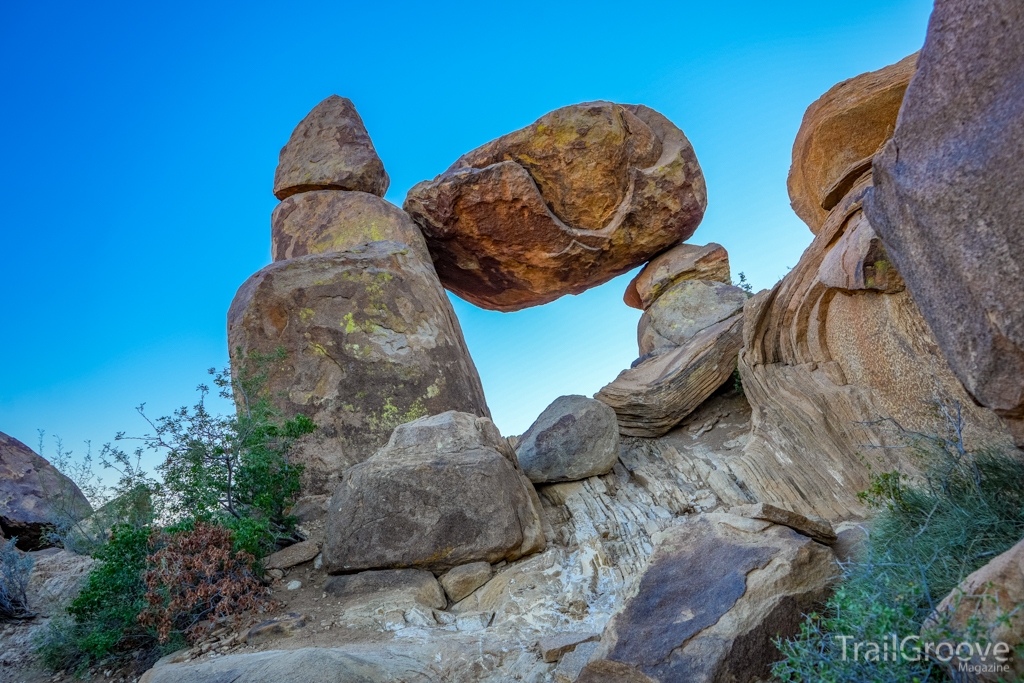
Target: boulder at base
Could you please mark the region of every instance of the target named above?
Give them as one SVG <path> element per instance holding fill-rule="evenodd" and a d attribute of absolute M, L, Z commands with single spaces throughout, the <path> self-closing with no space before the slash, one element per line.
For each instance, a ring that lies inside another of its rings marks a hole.
<path fill-rule="evenodd" d="M 74 482 L 62 474 L 47 461 L 17 439 L 0 432 L 0 530 L 5 538 L 18 537 L 17 547 L 28 551 L 47 546 L 46 531 L 50 526 L 66 527 L 92 514 L 92 507 Z"/>
<path fill-rule="evenodd" d="M 615 412 L 604 403 L 582 396 L 572 395 L 559 397 L 545 409 L 518 442 L 516 452 L 520 466 L 531 482 L 538 483 L 579 480 L 604 474 L 611 470 L 618 458 L 619 436 Z"/>
<path fill-rule="evenodd" d="M 295 128 L 287 144 L 281 150 L 274 182 L 274 194 L 279 199 L 284 199 L 294 194 L 313 190 L 326 189 L 367 192 L 383 197 L 389 185 L 389 178 L 358 113 L 350 99 L 332 95 L 316 106 Z"/>
<path fill-rule="evenodd" d="M 251 277 L 239 290 L 228 313 L 228 340 L 236 364 L 254 352 L 270 356 L 283 346 L 288 355 L 267 367 L 267 395 L 287 418 L 304 413 L 321 428 L 300 446 L 297 458 L 308 466 L 303 481 L 304 494 L 331 493 L 335 484 L 328 479 L 371 455 L 385 443 L 396 425 L 427 415 L 457 410 L 483 416 L 489 415 L 477 372 L 465 344 L 459 323 L 430 263 L 423 260 L 407 244 L 387 241 L 363 245 L 344 252 L 313 254 L 271 264 Z"/>
<path fill-rule="evenodd" d="M 658 349 L 673 348 L 684 344 L 700 331 L 742 312 L 747 296 L 743 289 L 720 282 L 699 280 L 687 280 L 674 285 L 653 302 L 641 317 L 638 326 L 638 343 L 640 355 L 644 356 Z"/>
<path fill-rule="evenodd" d="M 540 505 L 532 486 L 514 464 L 514 454 L 489 418 L 451 411 L 398 426 L 386 446 L 370 459 L 347 470 L 329 505 L 323 557 L 330 573 L 335 574 L 374 569 L 413 567 L 439 572 L 469 562 L 511 560 L 545 548 L 539 515 Z"/>
<path fill-rule="evenodd" d="M 596 399 L 610 406 L 617 413 L 620 435 L 658 437 L 669 431 L 701 404 L 732 375 L 742 343 L 743 315 L 738 314 L 699 332 L 681 346 L 651 356 L 632 368 L 625 370 L 612 382 L 604 387 L 595 395 Z"/>
<path fill-rule="evenodd" d="M 683 133 L 665 117 L 646 106 L 591 102 L 557 109 L 527 127 L 504 136 L 464 155 L 443 174 L 412 187 L 403 206 L 423 230 L 444 287 L 470 302 L 489 310 L 512 311 L 549 302 L 566 294 L 578 294 L 631 269 L 692 235 L 706 208 L 706 187 L 693 149 Z"/>
<path fill-rule="evenodd" d="M 665 531 L 640 581 L 638 591 L 608 623 L 599 648 L 578 679 L 579 683 L 620 683 L 624 681 L 659 683 L 729 681 L 748 683 L 768 678 L 772 663 L 781 658 L 772 640 L 795 634 L 806 612 L 824 598 L 838 570 L 832 550 L 785 526 L 721 513 L 709 513 L 689 520 Z"/>

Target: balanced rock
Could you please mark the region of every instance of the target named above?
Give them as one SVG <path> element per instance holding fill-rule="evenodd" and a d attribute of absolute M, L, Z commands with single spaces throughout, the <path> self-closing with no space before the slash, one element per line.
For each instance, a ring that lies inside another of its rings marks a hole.
<path fill-rule="evenodd" d="M 465 344 L 459 323 L 430 263 L 417 256 L 417 250 L 402 242 L 382 241 L 355 247 L 347 251 L 307 255 L 271 264 L 252 276 L 239 290 L 228 313 L 228 339 L 237 363 L 255 352 L 268 356 L 283 346 L 289 354 L 267 367 L 267 395 L 286 418 L 304 413 L 321 428 L 299 448 L 297 459 L 307 465 L 302 488 L 306 494 L 327 493 L 325 483 L 351 465 L 365 460 L 384 444 L 398 424 L 453 409 L 484 416 L 489 415 L 477 372 Z"/>
<path fill-rule="evenodd" d="M 684 344 L 699 332 L 741 312 L 747 299 L 746 291 L 722 282 L 698 280 L 687 280 L 674 285 L 653 302 L 641 317 L 638 326 L 638 342 L 640 355 L 644 356 L 658 349 L 673 348 Z"/>
<path fill-rule="evenodd" d="M 23 550 L 34 550 L 50 545 L 45 534 L 51 526 L 66 529 L 92 513 L 91 506 L 75 483 L 20 441 L 0 432 L 0 530 L 5 538 L 18 537 L 17 547 Z"/>
<path fill-rule="evenodd" d="M 287 198 L 276 207 L 272 215 L 272 255 L 275 262 L 314 253 L 345 251 L 358 245 L 376 241 L 392 241 L 404 243 L 417 250 L 426 261 L 429 257 L 420 230 L 404 211 L 375 195 L 363 192 L 344 192 L 326 190 L 300 193 Z"/>
<path fill-rule="evenodd" d="M 525 128 L 502 137 L 464 155 L 436 179 L 412 187 L 403 206 L 423 230 L 441 280 L 448 290 L 483 308 L 508 312 L 545 303 L 567 294 L 577 294 L 625 272 L 693 234 L 706 208 L 706 186 L 694 152 L 684 134 L 664 116 L 644 106 L 594 102 L 559 108 Z"/>
<path fill-rule="evenodd" d="M 545 409 L 518 442 L 516 452 L 519 463 L 527 477 L 537 483 L 579 480 L 604 474 L 611 470 L 618 458 L 619 436 L 615 412 L 602 402 L 582 396 L 573 395 L 559 397 Z"/>
<path fill-rule="evenodd" d="M 349 99 L 332 95 L 316 106 L 298 125 L 281 151 L 274 181 L 274 195 L 281 200 L 298 193 L 326 189 L 366 192 L 380 196 L 384 195 L 389 185 L 389 178 L 358 113 Z"/>
<path fill-rule="evenodd" d="M 627 286 L 623 299 L 627 305 L 646 311 L 660 295 L 675 284 L 685 280 L 700 280 L 722 282 L 731 285 L 731 275 L 727 251 L 722 246 L 714 243 L 702 246 L 687 244 L 681 244 L 652 259 Z"/>
<path fill-rule="evenodd" d="M 650 356 L 634 367 L 623 371 L 615 380 L 601 389 L 594 398 L 608 405 L 616 412 L 620 433 L 624 435 L 654 437 L 664 435 L 702 403 L 732 375 L 742 343 L 743 315 L 738 314 L 698 332 L 682 345 Z"/>
<path fill-rule="evenodd" d="M 532 486 L 514 464 L 514 453 L 489 419 L 452 411 L 397 426 L 388 444 L 370 459 L 346 471 L 329 507 L 323 556 L 329 572 L 334 574 L 380 568 L 409 567 L 441 571 L 469 562 L 511 560 L 545 548 L 539 515 L 540 505 Z"/>
<path fill-rule="evenodd" d="M 638 589 L 606 626 L 600 646 L 578 679 L 579 683 L 657 683 L 729 681 L 748 683 L 769 678 L 771 665 L 780 658 L 773 639 L 796 634 L 804 614 L 827 595 L 829 584 L 839 570 L 830 549 L 787 527 L 716 512 L 691 519 L 665 531 L 642 577 Z"/>
<path fill-rule="evenodd" d="M 875 160 L 875 188 L 866 201 L 866 212 L 931 329 L 952 370 L 974 400 L 1010 420 L 1019 443 L 1024 444 L 1024 269 L 1024 110 L 1021 91 L 1024 68 L 1024 16 L 1017 0 L 989 0 L 980 4 L 963 0 L 939 0 L 935 5 L 917 73 L 906 93 L 894 137 Z"/>
<path fill-rule="evenodd" d="M 788 187 L 793 209 L 816 235 L 829 212 L 849 190 L 853 183 L 870 168 L 874 155 L 893 134 L 901 104 L 910 79 L 914 75 L 917 58 L 914 54 L 893 65 L 843 81 L 824 94 L 807 109 L 794 144 Z"/>

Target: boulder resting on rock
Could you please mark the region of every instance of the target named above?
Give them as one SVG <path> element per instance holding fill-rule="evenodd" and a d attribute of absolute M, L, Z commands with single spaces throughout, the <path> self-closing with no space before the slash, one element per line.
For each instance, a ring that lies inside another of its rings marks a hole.
<path fill-rule="evenodd" d="M 663 292 L 676 283 L 686 280 L 699 280 L 714 281 L 732 284 L 728 255 L 724 247 L 714 242 L 703 246 L 687 244 L 680 244 L 652 259 L 627 286 L 623 299 L 628 306 L 645 311 Z"/>
<path fill-rule="evenodd" d="M 701 331 L 742 312 L 747 296 L 743 289 L 722 282 L 699 280 L 685 280 L 671 286 L 646 309 L 639 322 L 637 334 L 640 355 L 644 356 L 660 349 L 670 349 L 683 345 Z"/>
<path fill-rule="evenodd" d="M 619 436 L 615 412 L 604 403 L 582 396 L 573 395 L 559 397 L 546 408 L 526 432 L 520 437 L 516 446 L 516 454 L 523 471 L 532 482 L 537 483 L 578 480 L 607 473 L 618 459 Z"/>

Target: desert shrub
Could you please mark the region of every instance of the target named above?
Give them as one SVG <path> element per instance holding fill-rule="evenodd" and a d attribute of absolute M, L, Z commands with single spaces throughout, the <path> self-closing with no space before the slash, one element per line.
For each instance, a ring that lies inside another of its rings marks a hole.
<path fill-rule="evenodd" d="M 1024 463 L 1014 454 L 998 451 L 966 452 L 962 440 L 962 422 L 956 405 L 947 414 L 950 433 L 936 436 L 902 432 L 924 458 L 923 477 L 912 481 L 896 472 L 876 474 L 862 498 L 877 509 L 863 560 L 845 566 L 843 580 L 821 614 L 809 614 L 796 638 L 778 643 L 785 659 L 776 665 L 774 675 L 785 681 L 845 681 L 898 682 L 947 680 L 944 671 L 923 657 L 920 661 L 853 661 L 851 644 L 859 642 L 880 643 L 918 634 L 934 607 L 968 575 L 1024 538 Z M 844 636 L 848 655 L 843 657 Z"/>
<path fill-rule="evenodd" d="M 16 546 L 17 538 L 13 537 L 0 545 L 0 621 L 27 618 L 35 615 L 29 609 L 27 594 L 27 588 L 31 571 L 34 563 L 31 556 L 18 550 Z"/>
<path fill-rule="evenodd" d="M 214 624 L 263 605 L 267 592 L 254 573 L 255 556 L 244 551 L 235 550 L 230 529 L 198 522 L 194 527 L 173 532 L 155 532 L 149 543 L 158 550 L 146 558 L 146 569 L 143 578 L 147 590 L 145 596 L 147 605 L 138 616 L 140 624 L 155 628 L 161 643 L 167 643 L 174 635 L 182 634 L 189 643 L 195 642 Z"/>

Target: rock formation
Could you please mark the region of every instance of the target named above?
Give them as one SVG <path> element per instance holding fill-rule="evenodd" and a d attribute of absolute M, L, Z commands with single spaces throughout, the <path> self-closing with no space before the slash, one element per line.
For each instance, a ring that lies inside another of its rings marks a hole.
<path fill-rule="evenodd" d="M 544 539 L 533 487 L 514 464 L 514 454 L 489 419 L 452 411 L 397 426 L 387 445 L 368 460 L 347 470 L 329 506 L 324 559 L 330 573 L 401 567 L 412 567 L 441 571 L 470 562 L 512 560 L 544 548 Z"/>
<path fill-rule="evenodd" d="M 644 106 L 594 102 L 557 109 L 527 127 L 504 136 L 464 155 L 443 174 L 412 187 L 403 206 L 423 230 L 443 286 L 470 302 L 489 310 L 512 311 L 552 301 L 566 294 L 577 294 L 629 270 L 690 236 L 702 218 L 706 204 L 705 182 L 691 145 L 682 132 L 660 114 Z"/>
<path fill-rule="evenodd" d="M 286 145 L 282 148 L 274 181 L 274 194 L 280 200 L 297 193 L 326 189 L 367 192 L 383 197 L 389 185 L 389 178 L 358 113 L 350 100 L 333 94 L 316 106 L 296 127 Z"/>
<path fill-rule="evenodd" d="M 0 530 L 5 538 L 18 537 L 17 547 L 24 550 L 36 550 L 50 545 L 46 535 L 47 530 L 54 526 L 67 527 L 92 513 L 91 506 L 75 483 L 20 441 L 0 432 Z"/>
<path fill-rule="evenodd" d="M 714 243 L 702 246 L 687 244 L 681 244 L 672 248 L 651 260 L 628 285 L 623 297 L 625 304 L 645 311 L 666 289 L 679 282 L 687 280 L 698 280 L 720 282 L 732 285 L 728 255 L 723 246 Z"/>
<path fill-rule="evenodd" d="M 988 0 L 980 3 L 963 0 L 937 0 L 918 65 L 920 69 L 907 90 L 894 137 L 874 161 L 875 188 L 866 201 L 866 210 L 952 369 L 974 399 L 1009 420 L 1018 442 L 1024 444 L 1024 274 L 1024 113 L 1021 75 L 1024 71 L 1024 16 L 1017 0 Z"/>
<path fill-rule="evenodd" d="M 535 483 L 579 480 L 604 474 L 611 470 L 618 458 L 619 436 L 615 412 L 604 403 L 581 396 L 562 396 L 549 405 L 518 441 L 516 452 L 519 463 L 527 477 Z"/>
<path fill-rule="evenodd" d="M 640 355 L 644 356 L 660 349 L 669 349 L 684 345 L 699 332 L 740 313 L 747 299 L 746 293 L 742 289 L 721 282 L 702 280 L 686 280 L 673 285 L 652 302 L 641 317 L 638 327 L 638 342 Z"/>

